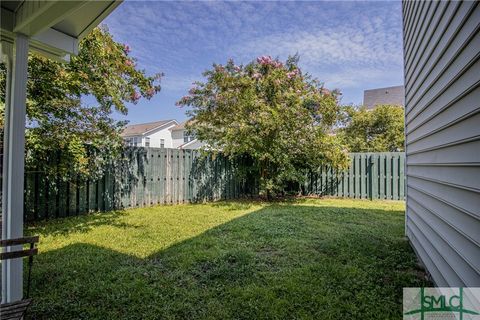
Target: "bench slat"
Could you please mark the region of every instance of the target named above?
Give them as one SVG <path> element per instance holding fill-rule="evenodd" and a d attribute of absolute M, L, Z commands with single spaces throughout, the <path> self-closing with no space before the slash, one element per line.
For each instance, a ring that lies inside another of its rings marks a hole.
<path fill-rule="evenodd" d="M 6 260 L 10 259 L 19 258 L 27 256 L 32 256 L 38 254 L 38 249 L 36 248 L 32 248 L 34 249 L 27 249 L 18 251 L 4 252 L 0 253 L 0 260 Z"/>
<path fill-rule="evenodd" d="M 28 305 L 32 302 L 32 299 L 28 298 L 30 299 L 25 299 L 18 301 L 7 303 L 1 304 L 0 306 L 0 310 L 2 311 L 10 309 L 10 308 L 19 306 Z"/>
<path fill-rule="evenodd" d="M 1 319 L 16 319 L 16 318 L 20 319 L 22 315 L 26 312 L 27 307 L 22 307 L 24 308 L 13 310 L 12 310 L 5 312 L 2 311 L 1 315 Z"/>
<path fill-rule="evenodd" d="M 2 313 L 2 320 L 21 320 L 25 313 L 23 312 L 18 312 L 18 313 L 5 316 Z"/>
<path fill-rule="evenodd" d="M 0 307 L 0 313 L 2 320 L 5 319 L 13 320 L 14 319 L 21 319 L 24 315 L 25 314 L 28 307 L 32 301 L 32 299 L 27 299 L 23 300 L 11 303 L 2 304 Z"/>
<path fill-rule="evenodd" d="M 26 244 L 37 243 L 39 242 L 39 236 L 32 236 L 28 237 L 24 237 L 20 238 L 8 239 L 0 240 L 0 247 L 4 247 L 9 246 Z"/>

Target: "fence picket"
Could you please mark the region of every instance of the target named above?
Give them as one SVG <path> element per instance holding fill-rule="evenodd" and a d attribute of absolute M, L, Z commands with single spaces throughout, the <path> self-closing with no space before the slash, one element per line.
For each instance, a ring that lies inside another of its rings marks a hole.
<path fill-rule="evenodd" d="M 367 198 L 366 188 L 367 186 L 366 180 L 367 178 L 366 159 L 367 160 L 365 155 L 361 153 L 360 158 L 360 176 L 361 182 L 360 187 L 361 189 L 360 194 L 360 198 L 364 199 Z"/>
<path fill-rule="evenodd" d="M 405 185 L 406 181 L 405 176 L 405 156 L 400 156 L 399 159 L 399 173 L 400 171 L 399 178 L 399 197 L 400 199 L 404 199 L 405 197 Z"/>
<path fill-rule="evenodd" d="M 389 200 L 391 193 L 391 187 L 390 183 L 389 170 L 391 169 L 390 160 L 391 160 L 389 157 L 385 156 L 385 169 L 384 173 L 385 177 L 385 199 L 388 200 Z"/>
<path fill-rule="evenodd" d="M 384 155 L 380 155 L 380 161 L 379 182 L 379 186 L 380 194 L 379 198 L 381 199 L 385 199 L 385 160 L 386 160 Z"/>
<path fill-rule="evenodd" d="M 398 200 L 399 198 L 398 189 L 399 167 L 398 169 L 399 163 L 399 157 L 395 155 L 392 158 L 392 198 L 394 200 Z"/>

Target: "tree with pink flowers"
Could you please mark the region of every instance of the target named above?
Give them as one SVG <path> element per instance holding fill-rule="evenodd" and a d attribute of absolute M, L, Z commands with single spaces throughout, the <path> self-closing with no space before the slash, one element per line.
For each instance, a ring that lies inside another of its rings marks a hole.
<path fill-rule="evenodd" d="M 319 166 L 327 164 L 341 169 L 347 164 L 347 152 L 337 138 L 331 134 L 340 114 L 339 91 L 326 89 L 323 84 L 302 71 L 299 66 L 297 56 L 290 57 L 284 62 L 265 55 L 246 65 L 237 65 L 230 59 L 225 65 L 214 64 L 212 69 L 203 73 L 205 80 L 194 83 L 188 94 L 180 99 L 177 105 L 191 107 L 187 113 L 192 117 L 189 128 L 194 131 L 199 139 L 206 142 L 210 149 L 220 152 L 230 158 L 248 157 L 253 164 L 253 174 L 261 177 L 260 183 L 261 191 L 266 197 L 283 193 L 287 184 L 296 184 L 300 186 L 309 170 L 316 170 Z"/>
<path fill-rule="evenodd" d="M 72 56 L 69 63 L 58 62 L 31 53 L 28 62 L 27 105 L 27 123 L 26 140 L 27 156 L 26 161 L 27 170 L 39 170 L 36 165 L 42 160 L 49 165 L 43 169 L 54 176 L 60 176 L 64 178 L 90 177 L 102 173 L 98 170 L 103 167 L 102 163 L 116 157 L 123 143 L 119 134 L 126 123 L 114 119 L 111 113 L 116 112 L 124 114 L 128 113 L 127 103 L 137 103 L 141 98 L 150 99 L 160 90 L 161 74 L 149 75 L 138 67 L 128 45 L 116 42 L 106 27 L 95 29 L 80 42 L 78 56 Z M 0 64 L 0 134 L 3 128 L 3 113 L 6 70 L 5 65 Z M 81 98 L 88 95 L 97 103 L 84 104 Z M 92 156 L 93 150 L 102 157 Z M 56 159 L 60 152 L 62 157 Z"/>

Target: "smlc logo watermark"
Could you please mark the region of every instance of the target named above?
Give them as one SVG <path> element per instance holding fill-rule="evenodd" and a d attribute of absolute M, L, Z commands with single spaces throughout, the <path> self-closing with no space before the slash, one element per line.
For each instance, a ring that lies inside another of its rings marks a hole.
<path fill-rule="evenodd" d="M 445 287 L 441 288 L 403 288 L 403 319 L 416 320 L 438 320 L 436 319 L 480 320 L 480 288 L 452 288 Z"/>

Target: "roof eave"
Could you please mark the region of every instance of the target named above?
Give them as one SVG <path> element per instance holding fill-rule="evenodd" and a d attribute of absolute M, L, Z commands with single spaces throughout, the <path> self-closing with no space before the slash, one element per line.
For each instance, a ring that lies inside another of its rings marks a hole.
<path fill-rule="evenodd" d="M 179 146 L 178 148 L 182 148 L 191 144 L 193 144 L 193 143 L 198 141 L 198 139 L 194 139 L 190 141 Z"/>
<path fill-rule="evenodd" d="M 175 120 L 170 120 L 170 121 L 163 124 L 157 127 L 151 129 L 141 134 L 144 135 L 145 135 L 153 131 L 158 130 L 158 129 L 166 126 L 171 124 L 172 122 L 177 124 L 178 126 L 178 122 Z"/>
<path fill-rule="evenodd" d="M 170 125 L 172 125 L 172 123 L 178 124 L 179 123 L 175 120 L 173 119 L 167 122 L 163 123 L 163 124 L 148 130 L 143 132 L 128 134 L 121 134 L 122 137 L 129 137 L 140 136 L 144 136 L 153 131 L 155 131 L 160 129 L 163 127 Z M 140 125 L 142 124 L 137 124 Z"/>

